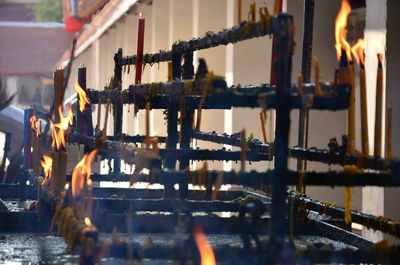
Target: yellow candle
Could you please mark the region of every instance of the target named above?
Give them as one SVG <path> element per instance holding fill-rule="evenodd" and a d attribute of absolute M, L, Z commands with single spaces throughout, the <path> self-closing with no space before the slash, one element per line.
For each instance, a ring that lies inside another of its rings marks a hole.
<path fill-rule="evenodd" d="M 355 112 L 355 81 L 354 64 L 353 64 L 349 66 L 348 65 L 349 71 L 351 90 L 351 92 L 349 100 L 348 115 L 348 153 L 352 155 L 355 154 L 355 143 L 356 139 L 355 138 L 356 134 L 355 119 L 356 121 Z"/>
<path fill-rule="evenodd" d="M 149 148 L 150 146 L 149 142 L 150 136 L 150 102 L 146 102 L 146 133 L 145 140 L 146 148 Z"/>
<path fill-rule="evenodd" d="M 254 2 L 251 4 L 250 5 L 248 16 L 248 21 L 255 22 L 256 20 L 256 3 Z"/>
<path fill-rule="evenodd" d="M 267 137 L 265 124 L 266 122 L 266 116 L 264 112 L 260 112 L 260 119 L 262 131 L 263 137 L 264 142 L 267 143 Z"/>
<path fill-rule="evenodd" d="M 386 151 L 386 159 L 391 159 L 393 158 L 392 145 L 392 108 L 390 105 L 387 109 L 387 118 L 386 135 L 385 140 L 386 138 L 386 145 L 385 143 Z"/>
<path fill-rule="evenodd" d="M 238 23 L 239 25 L 242 21 L 242 0 L 238 0 L 238 6 L 237 13 L 238 19 Z"/>
<path fill-rule="evenodd" d="M 244 128 L 241 133 L 241 171 L 245 171 L 246 151 L 247 147 L 246 136 L 246 131 Z"/>
<path fill-rule="evenodd" d="M 319 59 L 315 56 L 313 56 L 314 61 L 315 65 L 315 84 L 314 95 L 317 96 L 322 96 L 324 95 L 321 89 L 320 82 L 320 78 L 322 78 L 322 76 L 320 72 L 320 66 Z"/>
<path fill-rule="evenodd" d="M 298 82 L 297 91 L 298 95 L 302 96 L 303 94 L 303 78 L 302 74 L 298 74 Z"/>
<path fill-rule="evenodd" d="M 360 83 L 361 113 L 361 119 L 362 141 L 362 151 L 364 155 L 368 156 L 369 154 L 369 146 L 368 125 L 368 114 L 366 88 L 366 80 L 365 69 L 363 64 L 360 64 L 360 69 L 359 73 L 360 79 Z"/>
<path fill-rule="evenodd" d="M 172 62 L 168 62 L 168 82 L 172 82 L 173 79 L 172 74 Z"/>

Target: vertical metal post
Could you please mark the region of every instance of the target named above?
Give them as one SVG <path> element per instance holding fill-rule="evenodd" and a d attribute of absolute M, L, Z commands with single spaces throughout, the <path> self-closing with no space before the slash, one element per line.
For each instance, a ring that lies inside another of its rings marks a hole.
<path fill-rule="evenodd" d="M 34 115 L 34 110 L 33 108 L 29 108 L 24 110 L 24 168 L 25 170 L 33 168 L 32 167 L 31 143 L 32 135 L 32 131 L 30 122 L 30 118 Z M 26 183 L 27 179 L 26 176 L 25 171 L 21 171 L 20 175 L 19 176 L 19 190 L 20 200 L 24 200 L 26 196 L 25 197 Z"/>
<path fill-rule="evenodd" d="M 181 137 L 180 148 L 184 148 L 186 149 L 190 148 L 190 142 L 192 131 L 193 118 L 194 110 L 192 107 L 182 106 L 180 107 L 183 108 L 183 112 L 181 112 L 182 122 L 181 127 Z M 183 79 L 193 79 L 194 75 L 193 56 L 193 52 L 184 54 L 183 75 L 182 73 Z M 180 198 L 184 199 L 188 199 L 188 181 L 186 178 L 182 178 L 181 182 L 179 184 L 179 190 Z M 189 167 L 190 160 L 187 158 L 185 158 L 180 161 L 180 169 L 184 170 Z"/>
<path fill-rule="evenodd" d="M 114 56 L 114 61 L 115 65 L 114 70 L 113 89 L 121 90 L 122 78 L 122 57 L 123 55 L 122 48 L 119 48 L 117 53 Z M 114 135 L 118 140 L 122 136 L 122 132 L 123 112 L 123 106 L 121 103 L 117 103 L 114 107 L 115 107 L 114 116 Z M 118 173 L 116 172 L 120 172 L 121 164 L 121 159 L 119 158 L 114 158 L 114 165 L 113 172 Z"/>
<path fill-rule="evenodd" d="M 32 131 L 30 123 L 30 119 L 34 114 L 34 110 L 33 108 L 29 108 L 24 110 L 24 169 L 29 169 L 32 167 L 31 160 L 31 141 Z"/>
<path fill-rule="evenodd" d="M 287 14 L 280 14 L 278 17 L 280 27 L 279 32 L 275 33 L 278 41 L 277 81 L 276 98 L 277 102 L 276 113 L 275 147 L 274 174 L 272 182 L 271 235 L 270 242 L 271 250 L 275 257 L 280 257 L 281 252 L 287 227 L 286 215 L 287 211 L 286 202 L 287 197 L 288 155 L 288 147 L 290 123 L 290 113 L 292 104 L 290 94 L 291 71 L 293 50 L 294 46 L 293 39 L 293 17 Z M 274 263 L 279 262 L 276 259 Z"/>
<path fill-rule="evenodd" d="M 78 131 L 81 135 L 92 136 L 93 136 L 93 125 L 92 120 L 91 105 L 86 105 L 85 109 L 82 113 L 79 108 L 79 98 L 78 96 L 77 113 L 78 113 L 77 117 L 77 121 Z M 86 92 L 87 87 L 86 83 L 87 77 L 86 72 L 87 74 L 86 67 L 79 67 L 78 70 L 78 83 L 82 89 Z M 92 149 L 86 146 L 84 148 L 84 155 Z"/>
<path fill-rule="evenodd" d="M 302 61 L 301 69 L 304 83 L 309 83 L 311 76 L 312 51 L 313 37 L 314 8 L 314 0 L 304 0 L 304 11 L 303 34 Z M 298 145 L 298 146 L 307 148 L 308 142 L 308 132 L 309 110 L 304 108 L 299 111 Z M 305 170 L 307 161 L 304 161 L 298 158 L 297 165 L 297 170 Z"/>
<path fill-rule="evenodd" d="M 170 95 L 170 103 L 167 112 L 167 138 L 166 147 L 169 149 L 176 149 L 178 141 L 178 133 L 177 129 L 178 121 L 178 101 L 176 96 Z M 172 60 L 172 77 L 173 81 L 181 78 L 181 62 L 182 54 L 173 53 Z M 176 165 L 176 157 L 172 156 L 167 156 L 165 163 L 166 168 L 171 169 L 175 169 Z M 166 196 L 169 197 L 173 194 L 174 190 L 173 185 L 169 185 L 165 187 L 166 189 Z M 174 47 L 171 49 L 174 50 Z"/>

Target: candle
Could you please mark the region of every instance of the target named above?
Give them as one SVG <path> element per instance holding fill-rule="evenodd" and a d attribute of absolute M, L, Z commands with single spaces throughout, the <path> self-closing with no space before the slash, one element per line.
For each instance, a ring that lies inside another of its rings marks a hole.
<path fill-rule="evenodd" d="M 383 101 L 383 78 L 382 63 L 383 55 L 379 53 L 378 56 L 377 80 L 376 89 L 376 100 L 375 119 L 375 123 L 374 146 L 374 156 L 377 157 L 381 157 L 382 148 L 382 123 Z"/>
<path fill-rule="evenodd" d="M 266 126 L 265 128 L 266 118 L 266 114 L 264 112 L 260 112 L 260 119 L 262 131 L 263 137 L 264 142 L 267 143 Z"/>
<path fill-rule="evenodd" d="M 138 24 L 138 33 L 137 46 L 136 63 L 136 67 L 135 84 L 140 84 L 141 82 L 142 74 L 143 54 L 144 41 L 145 23 L 145 19 L 142 15 L 141 12 L 139 17 Z"/>
<path fill-rule="evenodd" d="M 320 67 L 319 58 L 318 60 L 317 56 L 313 56 L 314 61 L 315 65 L 315 84 L 314 95 L 317 96 L 322 96 L 324 95 L 321 89 L 320 82 L 320 78 L 322 78 L 322 76 L 320 72 Z"/>
<path fill-rule="evenodd" d="M 167 78 L 168 82 L 172 82 L 173 79 L 172 74 L 172 62 L 170 62 L 172 61 L 168 62 L 168 76 Z"/>
<path fill-rule="evenodd" d="M 351 91 L 349 99 L 348 114 L 348 145 L 347 150 L 348 154 L 355 154 L 355 95 L 354 82 L 355 84 L 354 77 L 354 65 L 349 65 L 349 59 L 346 51 L 342 49 L 339 64 L 339 68 L 337 72 L 337 79 L 340 84 L 346 84 L 351 85 Z"/>
<path fill-rule="evenodd" d="M 86 209 L 86 217 L 87 215 L 90 219 L 92 217 L 92 213 L 93 199 L 93 194 L 92 196 L 93 191 L 92 180 L 90 179 L 88 179 L 86 185 L 87 183 L 87 192 Z"/>
<path fill-rule="evenodd" d="M 368 125 L 368 119 L 367 100 L 366 81 L 365 68 L 364 63 L 365 65 L 365 57 L 364 53 L 365 45 L 365 41 L 362 39 L 358 39 L 356 44 L 351 47 L 351 51 L 355 60 L 356 60 L 360 67 L 359 73 L 360 83 L 360 97 L 361 103 L 360 101 L 361 113 L 361 125 L 362 147 L 362 151 L 363 155 L 368 156 L 369 154 L 369 148 Z"/>
<path fill-rule="evenodd" d="M 238 0 L 238 8 L 237 10 L 238 14 L 237 12 L 238 18 L 238 23 L 239 25 L 242 21 L 242 0 Z"/>
<path fill-rule="evenodd" d="M 298 81 L 297 92 L 299 96 L 302 96 L 303 94 L 303 78 L 302 74 L 299 73 L 298 76 Z"/>
<path fill-rule="evenodd" d="M 390 105 L 387 109 L 387 115 L 386 138 L 385 136 L 386 142 L 385 147 L 386 149 L 386 159 L 391 159 L 393 158 L 392 145 L 392 108 Z"/>
<path fill-rule="evenodd" d="M 248 15 L 248 21 L 255 22 L 256 20 L 256 3 L 254 2 L 251 4 L 250 5 Z"/>
<path fill-rule="evenodd" d="M 351 88 L 351 92 L 349 100 L 348 117 L 348 153 L 351 154 L 355 154 L 356 130 L 355 99 L 355 80 L 354 63 L 351 62 L 349 66 L 350 82 Z"/>
<path fill-rule="evenodd" d="M 277 15 L 282 12 L 282 8 L 283 2 L 282 0 L 275 0 L 274 7 L 274 14 Z"/>
<path fill-rule="evenodd" d="M 150 115 L 150 101 L 146 102 L 146 133 L 145 140 L 146 148 L 149 148 L 150 146 Z"/>
<path fill-rule="evenodd" d="M 360 66 L 359 74 L 360 80 L 360 87 L 361 109 L 361 119 L 362 141 L 362 151 L 364 155 L 368 156 L 369 154 L 369 146 L 368 125 L 368 114 L 366 88 L 366 81 L 365 68 L 363 63 L 361 61 Z"/>
<path fill-rule="evenodd" d="M 246 136 L 246 131 L 244 128 L 241 132 L 241 156 L 240 154 L 241 160 L 241 171 L 245 171 L 246 152 L 247 147 Z"/>

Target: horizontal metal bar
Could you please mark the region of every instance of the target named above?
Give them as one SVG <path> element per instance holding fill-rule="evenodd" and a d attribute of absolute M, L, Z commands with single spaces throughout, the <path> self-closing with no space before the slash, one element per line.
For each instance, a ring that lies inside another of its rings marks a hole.
<path fill-rule="evenodd" d="M 108 233 L 112 232 L 113 228 L 117 227 L 119 232 L 125 233 L 127 229 L 128 220 L 131 220 L 130 228 L 133 233 L 168 233 L 175 234 L 177 226 L 181 226 L 181 233 L 188 233 L 188 227 L 184 227 L 179 223 L 178 218 L 181 218 L 181 222 L 185 222 L 187 216 L 183 215 L 178 216 L 177 214 L 131 214 L 130 216 L 127 214 L 104 214 L 95 212 L 93 218 L 93 224 L 102 232 Z M 203 227 L 205 233 L 220 234 L 239 234 L 240 232 L 239 225 L 240 227 L 239 219 L 236 217 L 223 218 L 215 215 L 208 215 L 204 216 L 191 216 L 193 222 L 199 224 Z M 268 233 L 269 218 L 264 218 L 259 220 L 259 224 L 266 229 L 262 230 L 263 235 Z M 249 218 L 244 219 L 250 222 Z"/>
<path fill-rule="evenodd" d="M 120 141 L 126 143 L 144 143 L 146 135 L 136 135 L 132 136 L 124 134 L 120 137 L 114 136 L 107 136 L 107 140 L 114 141 Z M 157 136 L 158 142 L 161 143 L 165 143 L 167 138 L 166 136 Z"/>
<path fill-rule="evenodd" d="M 20 188 L 19 184 L 0 184 L 0 198 L 3 199 L 15 199 L 20 198 Z M 37 198 L 37 194 L 32 186 L 28 185 L 25 188 L 25 198 L 28 199 L 35 199 Z"/>
<path fill-rule="evenodd" d="M 351 173 L 344 171 L 337 171 L 317 172 L 313 171 L 300 173 L 296 171 L 289 170 L 287 176 L 287 181 L 288 185 L 295 185 L 300 184 L 312 186 L 371 186 L 396 187 L 400 187 L 400 176 L 387 173 L 364 172 L 356 173 Z M 192 171 L 188 171 L 182 170 L 178 171 L 160 170 L 151 170 L 150 174 L 140 174 L 137 180 L 139 182 L 145 182 L 167 184 L 179 184 L 184 177 L 191 183 L 205 185 L 205 183 L 197 183 L 200 181 L 208 181 L 208 177 L 213 185 L 222 171 L 213 170 L 202 172 L 202 170 Z M 253 171 L 249 172 L 238 172 L 234 171 L 224 172 L 222 178 L 222 184 L 232 184 L 259 189 L 266 185 L 271 185 L 274 173 L 273 169 L 262 172 Z M 93 173 L 91 176 L 92 181 L 131 181 L 132 174 L 117 173 L 109 174 L 101 174 Z M 66 180 L 70 181 L 70 175 L 68 175 Z M 203 173 L 203 179 L 199 181 Z"/>
<path fill-rule="evenodd" d="M 171 103 L 170 99 L 171 95 L 182 95 L 186 106 L 197 108 L 201 105 L 203 109 L 229 109 L 233 107 L 245 107 L 256 108 L 264 105 L 268 109 L 272 109 L 276 108 L 276 96 L 275 91 L 260 94 L 248 93 L 244 94 L 235 93 L 234 90 L 226 88 L 223 84 L 222 86 L 217 85 L 210 88 L 212 96 L 207 96 L 206 101 L 202 102 L 202 96 L 190 94 L 182 94 L 185 90 L 185 81 L 176 81 L 171 83 L 145 84 L 131 86 L 128 91 L 114 90 L 103 90 L 103 91 L 88 89 L 87 92 L 88 96 L 91 100 L 92 104 L 97 104 L 100 102 L 104 102 L 108 99 L 114 104 L 135 104 L 137 109 L 144 109 L 148 101 L 151 105 L 151 109 L 166 109 Z M 301 109 L 307 105 L 310 109 L 335 111 L 347 109 L 349 92 L 349 86 L 345 85 L 339 85 L 333 89 L 332 88 L 329 94 L 322 96 L 310 96 L 307 101 L 307 97 L 301 96 L 296 93 L 291 93 L 291 98 L 292 108 Z M 214 93 L 212 91 L 223 88 L 223 90 Z M 176 104 L 180 104 L 178 100 Z M 157 89 L 163 92 L 157 91 Z"/>
<path fill-rule="evenodd" d="M 387 160 L 370 156 L 366 157 L 346 154 L 337 152 L 331 152 L 325 149 L 311 148 L 308 149 L 295 146 L 289 148 L 289 154 L 292 158 L 325 163 L 328 164 L 351 165 L 357 165 L 364 169 L 385 170 L 390 170 L 393 175 L 400 175 L 400 161 L 396 158 L 391 160 Z M 239 147 L 241 142 L 239 133 L 230 135 L 224 134 L 217 134 L 213 132 L 206 132 L 194 131 L 192 137 L 196 139 L 213 142 L 221 144 L 230 145 Z M 270 143 L 264 143 L 257 139 L 248 140 L 248 148 L 253 151 L 268 153 L 271 145 Z M 397 180 L 393 179 L 387 183 L 383 180 L 371 180 L 371 182 L 376 181 L 376 183 L 382 183 L 377 186 L 393 185 L 397 186 Z M 360 183 L 358 184 L 354 183 L 354 185 L 363 185 Z M 367 182 L 367 185 L 372 185 Z M 320 185 L 316 183 L 313 185 Z M 347 185 L 353 185 L 352 183 Z"/>
<path fill-rule="evenodd" d="M 66 135 L 68 143 L 73 144 L 82 144 L 94 148 L 98 148 L 102 154 L 102 156 L 106 158 L 121 157 L 126 163 L 135 163 L 135 157 L 141 150 L 145 150 L 147 149 L 135 147 L 136 145 L 114 141 L 102 141 L 98 138 L 72 133 Z M 212 150 L 204 149 L 174 149 L 159 149 L 159 158 L 173 157 L 178 160 L 184 158 L 188 158 L 191 160 L 206 160 L 225 161 L 234 160 L 238 161 L 241 160 L 241 151 Z M 246 155 L 246 161 L 264 161 L 272 159 L 267 155 L 262 153 L 249 151 Z M 159 159 L 155 158 L 148 158 L 149 163 L 153 163 L 156 168 L 160 166 Z M 152 168 L 151 164 L 149 168 Z"/>
<path fill-rule="evenodd" d="M 399 222 L 387 217 L 380 217 L 362 213 L 357 211 L 351 211 L 351 218 L 352 222 L 360 224 L 372 229 L 381 231 L 389 234 L 398 238 L 400 238 L 400 222 Z M 291 190 L 288 195 L 291 200 L 293 200 L 298 210 L 309 210 L 317 212 L 321 214 L 325 214 L 334 218 L 344 219 L 345 210 L 344 208 L 330 205 L 322 203 L 316 200 L 310 198 L 303 194 L 299 194 Z"/>
<path fill-rule="evenodd" d="M 231 43 L 233 43 L 267 35 L 273 32 L 278 32 L 278 22 L 276 17 L 271 17 L 270 20 L 263 22 L 244 22 L 231 28 L 220 30 L 222 31 L 216 33 L 212 32 L 207 32 L 204 36 L 192 39 L 188 41 L 180 41 L 174 44 L 171 51 L 160 51 L 159 53 L 151 54 L 144 54 L 143 59 L 143 64 L 152 64 L 161 62 L 172 61 L 172 53 L 182 54 L 210 48 Z M 132 56 L 123 57 L 121 61 L 121 65 L 133 65 L 136 61 L 136 55 Z"/>
<path fill-rule="evenodd" d="M 119 188 L 105 188 L 93 187 L 93 197 L 104 198 L 112 197 L 116 198 L 137 199 L 159 199 L 164 198 L 165 193 L 165 189 L 141 189 Z M 231 190 L 227 191 L 223 190 L 218 192 L 216 199 L 223 201 L 231 201 L 237 199 L 241 197 L 245 197 L 249 193 L 245 191 L 241 191 Z M 202 190 L 188 190 L 188 200 L 205 200 L 207 196 L 206 191 Z M 172 197 L 178 198 L 179 191 L 177 189 L 175 192 L 175 197 L 172 193 Z M 92 180 L 97 179 L 94 175 L 91 175 Z M 111 182 L 112 177 L 107 180 Z M 127 181 L 129 181 L 129 176 L 127 176 Z M 104 176 L 105 179 L 108 176 Z"/>
<path fill-rule="evenodd" d="M 126 211 L 130 212 L 143 211 L 168 212 L 184 211 L 195 212 L 238 212 L 240 207 L 239 203 L 222 201 L 209 201 L 170 199 L 162 198 L 164 199 L 133 199 L 111 198 L 93 198 L 93 204 L 96 212 L 111 213 L 122 213 Z"/>

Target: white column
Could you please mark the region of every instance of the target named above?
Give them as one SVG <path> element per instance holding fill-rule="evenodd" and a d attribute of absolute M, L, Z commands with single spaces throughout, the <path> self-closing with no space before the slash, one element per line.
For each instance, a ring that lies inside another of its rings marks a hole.
<path fill-rule="evenodd" d="M 386 0 L 381 1 L 367 0 L 366 3 L 366 23 L 365 34 L 366 48 L 365 52 L 366 56 L 366 77 L 368 105 L 368 113 L 370 148 L 370 154 L 373 154 L 373 146 L 375 119 L 375 101 L 376 89 L 377 67 L 378 62 L 377 53 L 379 52 L 384 54 L 384 60 L 385 60 L 386 30 L 386 16 L 387 12 L 386 7 Z M 380 187 L 366 187 L 362 189 L 362 211 L 366 213 L 378 216 L 384 215 L 384 189 Z M 374 241 L 383 239 L 382 233 L 371 230 L 364 228 L 363 235 Z M 385 119 L 382 119 L 383 123 L 382 128 L 385 128 Z M 384 134 L 383 132 L 382 145 L 384 149 Z M 386 68 L 384 63 L 383 73 L 385 77 L 385 72 Z"/>

